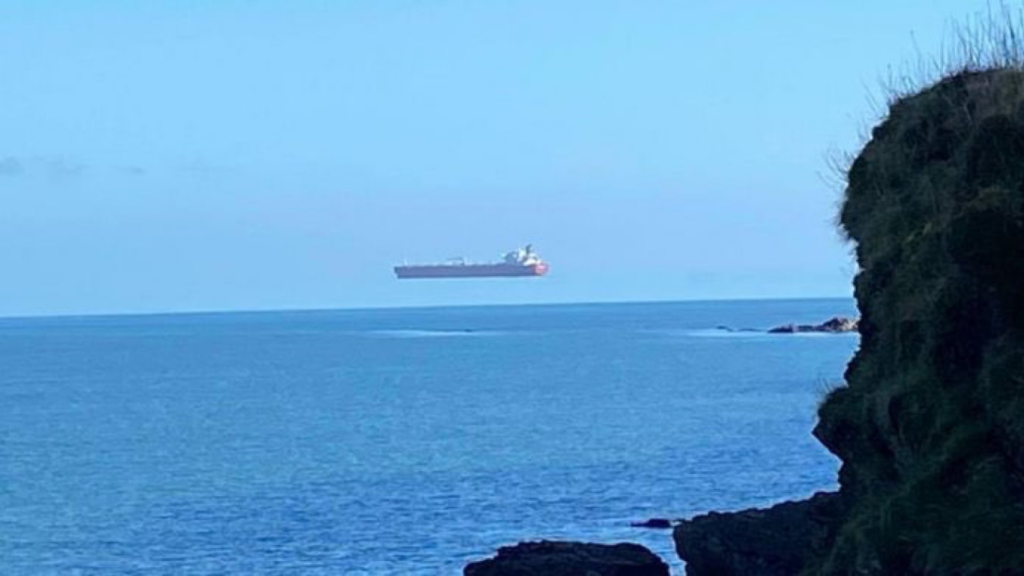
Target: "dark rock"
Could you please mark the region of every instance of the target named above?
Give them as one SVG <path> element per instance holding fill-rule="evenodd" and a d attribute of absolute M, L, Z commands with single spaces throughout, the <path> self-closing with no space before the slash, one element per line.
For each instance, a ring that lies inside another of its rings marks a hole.
<path fill-rule="evenodd" d="M 804 325 L 791 324 L 779 326 L 768 330 L 769 333 L 777 334 L 800 333 L 811 333 L 815 332 L 826 333 L 839 333 L 856 332 L 858 329 L 859 320 L 845 317 L 834 317 L 820 324 L 812 325 L 802 324 Z"/>
<path fill-rule="evenodd" d="M 798 574 L 806 564 L 811 551 L 818 550 L 825 545 L 841 511 L 839 494 L 822 492 L 805 501 L 783 503 L 767 509 L 753 509 L 730 513 L 710 513 L 681 522 L 675 529 L 673 536 L 678 554 L 687 564 L 687 575 L 692 576 L 715 575 L 778 576 Z"/>
<path fill-rule="evenodd" d="M 854 332 L 858 330 L 858 320 L 853 318 L 841 317 L 834 317 L 821 324 L 819 327 L 821 331 L 828 332 L 837 333 Z"/>
<path fill-rule="evenodd" d="M 629 525 L 633 527 L 660 529 L 667 529 L 672 527 L 672 523 L 669 519 L 661 518 L 652 518 L 645 521 L 637 522 L 633 522 Z"/>
<path fill-rule="evenodd" d="M 468 564 L 464 570 L 464 576 L 669 576 L 669 568 L 660 558 L 644 547 L 636 544 L 622 543 L 613 545 L 555 541 L 522 542 L 514 546 L 500 548 L 496 557 Z"/>

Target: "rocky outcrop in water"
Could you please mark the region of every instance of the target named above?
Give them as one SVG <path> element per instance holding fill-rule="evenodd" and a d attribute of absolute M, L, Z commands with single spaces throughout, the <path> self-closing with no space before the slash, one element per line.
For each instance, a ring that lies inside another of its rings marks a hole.
<path fill-rule="evenodd" d="M 666 518 L 652 518 L 644 521 L 631 522 L 630 526 L 639 528 L 660 529 L 670 529 L 673 525 L 672 521 Z"/>
<path fill-rule="evenodd" d="M 834 317 L 820 324 L 803 325 L 791 324 L 776 327 L 768 330 L 769 333 L 777 334 L 792 333 L 841 333 L 856 332 L 858 329 L 858 320 L 853 318 L 841 317 Z"/>
<path fill-rule="evenodd" d="M 687 574 L 694 576 L 732 574 L 741 575 L 787 576 L 799 573 L 806 564 L 811 550 L 818 549 L 831 538 L 831 531 L 841 511 L 841 502 L 838 494 L 822 492 L 807 501 L 782 503 L 767 509 L 753 509 L 727 514 L 713 512 L 682 522 L 675 528 L 673 536 L 678 554 L 687 562 Z"/>
<path fill-rule="evenodd" d="M 500 548 L 495 557 L 467 565 L 464 570 L 464 576 L 669 576 L 669 568 L 662 560 L 643 546 L 626 543 L 612 545 L 574 542 L 543 541 L 520 543 L 514 546 Z"/>

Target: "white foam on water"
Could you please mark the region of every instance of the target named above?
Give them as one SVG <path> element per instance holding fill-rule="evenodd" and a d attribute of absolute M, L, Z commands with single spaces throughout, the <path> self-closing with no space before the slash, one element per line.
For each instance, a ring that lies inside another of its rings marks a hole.
<path fill-rule="evenodd" d="M 374 337 L 393 338 L 435 338 L 458 337 L 475 337 L 496 336 L 504 334 L 504 332 L 494 331 L 472 330 L 468 329 L 464 330 L 433 330 L 411 329 L 398 329 L 394 330 L 377 330 L 366 333 Z"/>

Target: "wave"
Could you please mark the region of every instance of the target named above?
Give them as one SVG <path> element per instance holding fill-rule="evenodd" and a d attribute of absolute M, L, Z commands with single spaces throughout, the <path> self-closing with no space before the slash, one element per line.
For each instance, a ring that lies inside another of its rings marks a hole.
<path fill-rule="evenodd" d="M 463 329 L 459 330 L 435 330 L 413 329 L 395 329 L 393 330 L 378 330 L 370 331 L 368 334 L 375 337 L 396 338 L 433 338 L 456 337 L 473 337 L 496 336 L 503 334 L 503 332 L 486 330 Z"/>
<path fill-rule="evenodd" d="M 676 334 L 691 337 L 739 338 L 762 337 L 769 335 L 763 330 L 745 329 L 734 329 L 708 328 L 706 329 L 701 329 L 681 330 Z"/>

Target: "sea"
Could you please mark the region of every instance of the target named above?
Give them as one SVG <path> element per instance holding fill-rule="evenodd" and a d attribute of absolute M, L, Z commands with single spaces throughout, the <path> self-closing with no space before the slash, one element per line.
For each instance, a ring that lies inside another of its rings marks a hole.
<path fill-rule="evenodd" d="M 763 330 L 778 324 L 820 322 L 831 316 L 857 314 L 852 299 L 553 305 L 0 319 L 0 574 L 459 574 L 466 563 L 522 540 L 556 539 L 642 543 L 683 573 L 669 531 L 633 528 L 630 523 L 654 517 L 682 518 L 709 511 L 762 506 L 836 487 L 837 460 L 811 436 L 817 406 L 826 392 L 841 383 L 844 368 L 859 344 L 857 335 L 770 335 Z"/>

